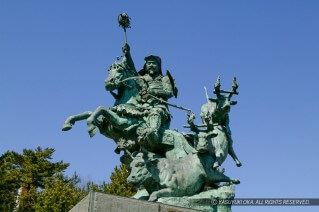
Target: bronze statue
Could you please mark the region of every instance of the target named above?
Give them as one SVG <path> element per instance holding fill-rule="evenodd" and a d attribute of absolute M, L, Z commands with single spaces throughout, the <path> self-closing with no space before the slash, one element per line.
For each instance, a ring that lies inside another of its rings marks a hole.
<path fill-rule="evenodd" d="M 136 71 L 127 40 L 126 29 L 130 27 L 130 20 L 127 14 L 123 13 L 117 18 L 125 33 L 125 42 L 122 50 L 124 55 L 121 61 L 116 61 L 110 66 L 105 83 L 105 87 L 115 99 L 114 105 L 110 107 L 99 106 L 95 111 L 89 111 L 68 117 L 61 130 L 66 131 L 71 129 L 75 122 L 82 120 L 87 120 L 89 136 L 93 137 L 97 131 L 116 142 L 117 147 L 114 151 L 118 154 L 125 152 L 121 157 L 121 162 L 125 163 L 131 171 L 128 181 L 136 186 L 138 191 L 134 197 L 140 199 L 146 198 L 151 201 L 165 201 L 165 197 L 195 196 L 201 194 L 210 198 L 212 194 L 208 191 L 217 191 L 220 186 L 217 182 L 227 182 L 239 185 L 239 180 L 226 176 L 220 168 L 228 154 L 233 158 L 237 166 L 242 166 L 234 151 L 229 122 L 229 114 L 231 106 L 236 104 L 236 101 L 231 101 L 232 95 L 237 95 L 238 84 L 235 77 L 233 80 L 232 91 L 220 90 L 220 78 L 218 77 L 214 87 L 214 93 L 217 98 L 209 98 L 206 90 L 207 103 L 202 106 L 201 113 L 202 125 L 194 124 L 195 116 L 190 109 L 169 103 L 169 98 L 177 97 L 178 91 L 175 81 L 168 70 L 164 76 L 162 70 L 162 62 L 160 57 L 152 55 L 145 57 L 145 62 L 141 71 Z M 189 125 L 185 127 L 192 129 L 192 133 L 181 133 L 176 130 L 170 130 L 171 115 L 169 110 L 169 106 L 178 108 L 187 111 L 187 121 Z M 204 188 L 211 188 L 205 193 Z"/>

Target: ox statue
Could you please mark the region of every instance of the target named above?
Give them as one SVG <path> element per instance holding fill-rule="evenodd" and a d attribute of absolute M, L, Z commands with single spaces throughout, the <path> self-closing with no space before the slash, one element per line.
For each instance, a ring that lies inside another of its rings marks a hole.
<path fill-rule="evenodd" d="M 233 146 L 233 141 L 231 137 L 231 131 L 229 125 L 229 114 L 231 105 L 236 105 L 238 101 L 232 101 L 230 100 L 233 95 L 238 95 L 237 88 L 238 88 L 238 84 L 235 77 L 234 77 L 231 91 L 220 90 L 220 77 L 218 77 L 214 86 L 214 92 L 218 98 L 209 98 L 206 90 L 206 95 L 208 103 L 204 104 L 201 109 L 201 114 L 200 114 L 203 124 L 202 126 L 206 127 L 206 131 L 211 131 L 217 135 L 214 139 L 213 145 L 214 153 L 216 161 L 213 167 L 216 168 L 220 166 L 225 160 L 228 154 L 232 157 L 238 167 L 242 165 L 234 151 Z M 191 129 L 196 132 L 199 130 L 194 128 L 197 126 L 191 123 L 190 126 L 195 126 Z M 228 95 L 222 95 L 222 93 L 226 93 Z"/>
<path fill-rule="evenodd" d="M 209 152 L 211 148 L 211 138 L 216 134 L 212 133 L 199 132 L 198 139 L 195 139 L 195 148 L 198 152 L 189 154 L 182 158 L 175 160 L 169 160 L 166 158 L 153 158 L 145 157 L 145 152 L 144 154 L 140 152 L 132 155 L 133 159 L 130 165 L 131 172 L 127 180 L 129 183 L 137 187 L 143 186 L 150 195 L 148 201 L 155 201 L 161 197 L 173 197 L 190 196 L 199 192 L 205 184 L 213 184 L 219 182 L 230 182 L 236 184 L 240 183 L 239 179 L 230 178 L 216 169 L 211 169 L 215 161 Z"/>

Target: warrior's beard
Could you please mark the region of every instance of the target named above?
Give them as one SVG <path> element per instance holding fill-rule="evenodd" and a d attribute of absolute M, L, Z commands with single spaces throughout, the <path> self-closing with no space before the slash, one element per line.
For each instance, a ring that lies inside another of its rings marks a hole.
<path fill-rule="evenodd" d="M 159 72 L 160 71 L 154 68 L 149 68 L 148 71 L 149 75 L 154 76 L 158 74 Z"/>

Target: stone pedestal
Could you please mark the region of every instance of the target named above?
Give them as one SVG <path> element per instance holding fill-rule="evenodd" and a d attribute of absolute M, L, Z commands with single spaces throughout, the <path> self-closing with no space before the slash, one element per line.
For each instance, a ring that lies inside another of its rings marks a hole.
<path fill-rule="evenodd" d="M 151 202 L 122 197 L 111 195 L 96 192 L 92 192 L 87 196 L 69 211 L 71 212 L 194 212 L 198 211 L 185 208 L 173 206 L 155 202 Z"/>
<path fill-rule="evenodd" d="M 167 197 L 161 198 L 157 201 L 166 204 L 183 207 L 202 211 L 219 212 L 231 212 L 231 205 L 218 205 L 214 203 L 220 199 L 226 199 L 233 200 L 235 196 L 235 190 L 234 186 L 230 185 L 232 186 L 223 186 L 217 189 L 206 191 L 196 195 L 187 197 Z"/>
<path fill-rule="evenodd" d="M 199 211 L 222 212 L 231 212 L 231 205 L 214 205 L 213 199 L 217 200 L 220 199 L 234 199 L 235 195 L 235 191 L 234 186 L 224 186 L 217 189 L 202 192 L 199 194 L 193 196 L 177 197 L 164 197 L 159 199 L 158 202 L 151 202 L 129 198 L 116 196 L 97 192 L 92 192 L 88 195 L 69 211 L 71 212 L 194 212 Z"/>

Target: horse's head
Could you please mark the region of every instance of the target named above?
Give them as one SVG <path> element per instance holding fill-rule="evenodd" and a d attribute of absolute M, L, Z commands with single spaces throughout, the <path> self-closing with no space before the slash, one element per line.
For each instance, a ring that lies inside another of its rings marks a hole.
<path fill-rule="evenodd" d="M 105 86 L 106 90 L 110 92 L 115 99 L 116 100 L 114 104 L 114 105 L 123 104 L 133 97 L 138 93 L 136 82 L 134 80 L 130 80 L 136 73 L 129 68 L 125 61 L 120 61 L 122 62 L 115 62 L 110 66 L 108 75 L 105 81 Z"/>
<path fill-rule="evenodd" d="M 114 62 L 110 67 L 108 76 L 107 77 L 105 81 L 105 88 L 109 91 L 113 91 L 116 89 L 121 89 L 124 85 L 120 83 L 123 80 L 131 76 L 128 72 L 128 70 L 126 66 L 121 62 Z"/>

